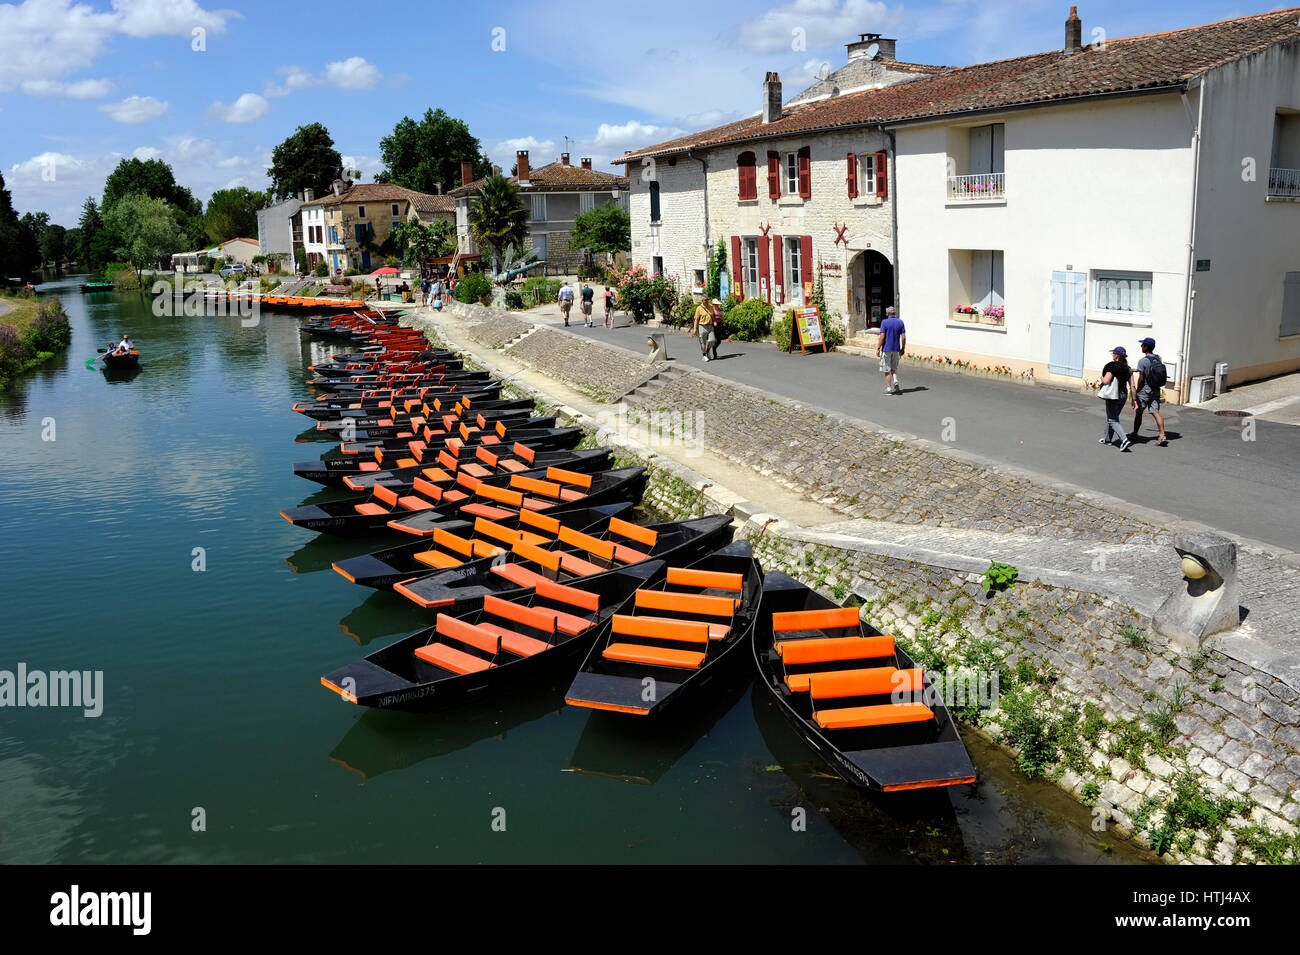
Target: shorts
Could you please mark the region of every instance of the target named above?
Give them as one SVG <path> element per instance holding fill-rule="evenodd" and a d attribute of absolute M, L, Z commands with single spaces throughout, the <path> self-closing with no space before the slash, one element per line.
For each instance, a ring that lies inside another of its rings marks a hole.
<path fill-rule="evenodd" d="M 588 316 L 592 314 L 593 303 L 588 301 L 584 301 L 581 305 L 583 315 L 588 315 Z"/>
<path fill-rule="evenodd" d="M 1136 397 L 1136 401 L 1139 410 L 1157 413 L 1161 411 L 1161 401 L 1158 393 L 1143 397 L 1140 393 Z"/>
<path fill-rule="evenodd" d="M 560 305 L 562 313 L 567 318 L 572 308 L 572 301 L 561 301 Z"/>
<path fill-rule="evenodd" d="M 699 326 L 698 331 L 698 338 L 702 350 L 707 350 L 710 346 L 713 333 L 713 324 L 705 326 Z"/>
<path fill-rule="evenodd" d="M 886 351 L 881 353 L 880 360 L 880 371 L 887 374 L 897 373 L 899 367 L 901 352 L 894 352 Z"/>

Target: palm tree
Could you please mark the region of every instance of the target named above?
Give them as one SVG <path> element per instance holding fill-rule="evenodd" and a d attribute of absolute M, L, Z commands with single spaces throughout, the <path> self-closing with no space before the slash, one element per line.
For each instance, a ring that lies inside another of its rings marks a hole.
<path fill-rule="evenodd" d="M 500 261 L 508 247 L 522 244 L 527 235 L 527 214 L 524 208 L 519 187 L 499 175 L 488 178 L 472 199 L 469 212 L 470 224 L 475 240 L 492 251 L 494 273 L 499 271 Z"/>

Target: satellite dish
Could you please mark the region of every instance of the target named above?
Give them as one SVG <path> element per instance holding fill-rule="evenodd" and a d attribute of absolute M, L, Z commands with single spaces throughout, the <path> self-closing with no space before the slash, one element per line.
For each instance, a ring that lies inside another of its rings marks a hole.
<path fill-rule="evenodd" d="M 817 76 L 819 80 L 824 81 L 830 77 L 831 69 L 829 62 L 823 62 L 819 68 Z"/>
<path fill-rule="evenodd" d="M 879 54 L 879 44 L 873 43 L 867 48 L 866 55 L 869 59 L 875 59 Z"/>

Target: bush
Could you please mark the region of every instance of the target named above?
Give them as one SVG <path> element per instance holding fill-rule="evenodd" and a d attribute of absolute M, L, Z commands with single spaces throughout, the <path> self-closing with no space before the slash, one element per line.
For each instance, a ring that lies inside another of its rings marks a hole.
<path fill-rule="evenodd" d="M 522 310 L 526 307 L 523 293 L 519 290 L 513 289 L 506 290 L 504 299 L 505 307 L 509 310 Z"/>
<path fill-rule="evenodd" d="M 354 267 L 349 267 L 344 270 L 344 276 L 354 276 L 363 274 L 361 269 Z"/>
<path fill-rule="evenodd" d="M 771 333 L 776 346 L 782 350 L 786 350 L 788 348 L 793 327 L 793 321 L 792 310 L 786 309 L 777 321 L 773 324 Z"/>
<path fill-rule="evenodd" d="M 694 313 L 698 304 L 690 294 L 682 293 L 668 314 L 667 319 L 671 325 L 679 327 L 689 327 L 693 322 Z"/>
<path fill-rule="evenodd" d="M 68 318 L 59 299 L 55 297 L 41 302 L 38 308 L 36 317 L 23 339 L 22 344 L 25 352 L 30 353 L 63 351 L 71 342 L 71 330 Z"/>
<path fill-rule="evenodd" d="M 457 285 L 454 294 L 455 299 L 463 303 L 485 303 L 490 300 L 492 292 L 492 281 L 485 275 L 481 273 L 468 273 Z"/>
<path fill-rule="evenodd" d="M 523 285 L 520 295 L 524 308 L 532 308 L 555 301 L 561 285 L 561 280 L 555 279 L 548 279 L 542 276 L 534 276 L 526 279 Z M 515 307 L 508 304 L 507 307 Z"/>
<path fill-rule="evenodd" d="M 577 278 L 580 280 L 598 281 L 603 281 L 605 270 L 603 266 L 594 263 L 590 265 L 583 264 L 578 267 Z"/>
<path fill-rule="evenodd" d="M 770 332 L 773 307 L 757 298 L 751 298 L 737 305 L 725 312 L 722 327 L 724 335 L 742 341 L 756 341 L 766 336 Z"/>
<path fill-rule="evenodd" d="M 26 359 L 26 351 L 22 342 L 17 334 L 10 326 L 0 324 L 0 382 L 6 380 L 21 369 Z"/>
<path fill-rule="evenodd" d="M 822 321 L 823 329 L 823 337 L 827 345 L 827 350 L 833 350 L 843 344 L 845 339 L 845 332 L 844 325 L 837 313 L 832 312 L 824 316 Z"/>
<path fill-rule="evenodd" d="M 618 297 L 618 308 L 631 314 L 635 322 L 643 323 L 649 320 L 653 315 L 654 304 L 659 291 L 656 281 L 648 276 L 643 266 L 633 266 L 622 273 L 619 280 Z"/>
<path fill-rule="evenodd" d="M 119 289 L 140 289 L 140 276 L 129 263 L 115 262 L 107 264 L 104 271 L 106 279 L 111 282 Z"/>
<path fill-rule="evenodd" d="M 327 264 L 323 259 L 313 268 L 313 274 L 318 277 L 329 277 L 329 269 Z"/>

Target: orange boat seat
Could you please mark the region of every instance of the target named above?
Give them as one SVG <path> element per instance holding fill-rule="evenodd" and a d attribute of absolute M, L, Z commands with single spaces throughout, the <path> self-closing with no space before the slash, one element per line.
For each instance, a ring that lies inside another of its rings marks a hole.
<path fill-rule="evenodd" d="M 388 509 L 379 504 L 371 502 L 355 505 L 354 508 L 358 514 L 370 516 L 371 515 L 382 515 L 391 513 Z"/>
<path fill-rule="evenodd" d="M 772 617 L 772 627 L 775 632 L 853 628 L 858 628 L 860 624 L 859 610 L 851 608 L 829 608 L 818 610 L 781 613 L 774 613 Z"/>
<path fill-rule="evenodd" d="M 549 582 L 549 579 L 516 563 L 507 562 L 490 568 L 492 572 L 521 587 L 535 587 L 541 582 Z"/>
<path fill-rule="evenodd" d="M 901 693 L 920 692 L 924 686 L 924 672 L 918 668 L 902 670 L 889 667 L 880 667 L 871 669 L 808 674 L 810 696 L 813 700 Z"/>
<path fill-rule="evenodd" d="M 441 643 L 425 645 L 414 652 L 416 656 L 443 669 L 460 674 L 478 672 L 494 667 L 491 662 Z"/>
<path fill-rule="evenodd" d="M 710 640 L 720 640 L 725 638 L 731 629 L 730 624 L 716 623 L 706 623 Z M 681 622 L 675 618 L 661 617 L 650 615 L 638 615 L 638 619 L 650 622 L 662 623 Z"/>
<path fill-rule="evenodd" d="M 816 711 L 814 715 L 818 725 L 824 729 L 839 729 L 862 728 L 930 721 L 935 716 L 929 707 L 919 703 L 900 703 L 875 705 Z"/>
<path fill-rule="evenodd" d="M 437 550 L 431 550 L 414 554 L 415 559 L 437 569 L 446 569 L 458 566 L 463 563 L 462 559 L 456 555 Z"/>
<path fill-rule="evenodd" d="M 516 516 L 516 512 L 479 503 L 465 504 L 461 509 L 461 513 L 477 517 L 481 517 L 499 521 Z"/>
<path fill-rule="evenodd" d="M 890 656 L 894 655 L 894 643 L 892 636 L 811 638 L 800 640 L 777 641 L 775 647 L 785 664 L 819 663 L 843 660 L 864 659 Z"/>
<path fill-rule="evenodd" d="M 690 669 L 699 669 L 707 656 L 703 653 L 650 646 L 617 643 L 605 648 L 602 654 L 606 659 L 660 666 Z"/>

